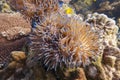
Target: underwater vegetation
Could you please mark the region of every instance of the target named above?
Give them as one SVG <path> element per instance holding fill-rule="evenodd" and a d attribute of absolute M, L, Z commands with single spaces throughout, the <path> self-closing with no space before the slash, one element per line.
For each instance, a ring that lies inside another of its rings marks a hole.
<path fill-rule="evenodd" d="M 84 23 L 80 21 L 79 17 L 71 16 L 73 17 L 67 17 L 66 15 L 58 14 L 60 13 L 55 13 L 48 16 L 46 16 L 45 20 L 42 24 L 37 27 L 33 34 L 30 35 L 31 45 L 30 44 L 30 49 L 32 52 L 34 58 L 33 59 L 34 61 L 39 60 L 41 64 L 43 64 L 44 67 L 47 67 L 48 71 L 50 69 L 55 69 L 56 71 L 57 67 L 69 68 L 68 67 L 72 68 L 79 67 L 82 65 L 85 66 L 83 65 L 89 64 L 90 60 L 89 58 L 91 58 L 98 53 L 99 45 L 97 41 L 98 41 L 98 37 L 96 33 L 93 31 L 92 31 L 90 26 L 88 26 Z"/>

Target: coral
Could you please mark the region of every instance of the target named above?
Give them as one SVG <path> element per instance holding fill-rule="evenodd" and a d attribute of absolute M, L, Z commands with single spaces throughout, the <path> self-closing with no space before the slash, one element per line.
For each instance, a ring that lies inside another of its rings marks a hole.
<path fill-rule="evenodd" d="M 43 16 L 45 14 L 51 13 L 51 12 L 59 10 L 58 9 L 58 0 L 24 0 L 26 1 L 20 0 L 8 0 L 10 5 L 15 9 L 18 10 L 24 14 L 31 18 L 35 16 L 36 15 Z"/>
<path fill-rule="evenodd" d="M 29 22 L 23 18 L 23 16 L 19 13 L 9 13 L 11 14 L 5 13 L 0 13 L 0 55 L 1 53 L 0 58 L 0 64 L 8 64 L 8 63 L 10 60 L 10 52 L 16 50 L 22 50 L 22 47 L 27 44 L 29 40 L 28 39 L 28 38 L 24 36 L 27 36 L 31 31 L 31 27 Z"/>
<path fill-rule="evenodd" d="M 100 55 L 96 58 L 98 59 L 94 62 L 93 63 L 96 67 L 98 70 L 100 74 L 99 73 L 99 78 L 102 80 L 107 80 L 107 77 L 105 71 L 103 67 L 102 60 L 102 55 Z"/>
<path fill-rule="evenodd" d="M 88 21 L 89 26 L 90 24 L 93 29 L 94 30 L 98 32 L 100 37 L 99 36 L 99 41 L 101 41 L 101 56 L 98 56 L 98 57 L 95 62 L 94 64 L 99 72 L 100 73 L 96 73 L 100 75 L 96 77 L 99 79 L 106 80 L 114 80 L 112 79 L 116 80 L 120 78 L 119 74 L 119 70 L 117 70 L 119 63 L 120 50 L 117 46 L 117 39 L 118 27 L 113 19 L 108 18 L 105 14 L 101 14 L 96 13 L 88 15 L 88 17 L 86 21 L 87 23 Z"/>
<path fill-rule="evenodd" d="M 109 17 L 113 17 L 117 19 L 120 17 L 120 10 L 119 12 L 120 6 L 120 1 L 118 0 L 71 0 L 70 4 L 74 7 L 76 12 L 78 13 L 76 14 L 81 14 L 85 15 L 86 18 L 86 15 L 91 13 L 91 14 L 95 12 L 102 13 L 103 13 L 109 16 Z"/>
<path fill-rule="evenodd" d="M 99 33 L 101 41 L 105 44 L 103 45 L 107 45 L 110 46 L 108 45 L 115 46 L 116 48 L 117 44 L 117 38 L 116 34 L 118 33 L 118 27 L 113 19 L 109 18 L 104 14 L 101 14 L 96 13 L 92 14 L 88 14 L 88 16 L 86 20 L 86 22 L 87 22 L 91 25 L 93 29 Z"/>
<path fill-rule="evenodd" d="M 109 56 L 109 55 L 105 57 L 104 61 L 105 65 L 107 62 L 107 65 L 111 66 L 109 67 L 114 67 L 116 59 L 116 57 L 114 56 Z"/>
<path fill-rule="evenodd" d="M 7 80 L 7 79 L 11 80 L 15 80 L 22 79 L 22 75 L 24 75 L 25 71 L 23 71 L 27 69 L 25 69 L 26 67 L 25 66 L 26 54 L 24 52 L 20 51 L 14 51 L 10 53 L 11 57 L 12 58 L 10 63 L 9 63 L 7 67 L 0 71 L 0 79 L 3 80 Z M 28 80 L 28 79 L 24 79 L 27 80 Z M 27 78 L 27 76 L 25 77 Z"/>
<path fill-rule="evenodd" d="M 30 21 L 25 20 L 21 14 L 19 13 L 9 13 L 11 14 L 5 13 L 0 13 L 0 35 L 5 38 L 9 40 L 14 40 L 12 39 L 20 38 L 22 36 L 28 35 L 31 31 L 31 26 L 29 22 Z"/>
<path fill-rule="evenodd" d="M 71 16 L 73 17 L 68 17 L 64 15 L 57 13 L 55 14 L 51 14 L 51 16 L 46 17 L 45 21 L 35 30 L 34 29 L 34 33 L 30 35 L 31 42 L 30 49 L 32 53 L 30 54 L 33 56 L 32 59 L 38 62 L 39 59 L 40 63 L 42 63 L 45 68 L 46 66 L 48 70 L 51 69 L 56 69 L 59 67 L 69 67 L 73 68 L 74 67 L 78 67 L 82 64 L 85 65 L 89 64 L 90 61 L 89 58 L 92 57 L 98 53 L 99 53 L 98 37 L 96 33 L 94 31 L 93 32 L 89 26 L 85 25 L 85 23 L 80 22 L 79 17 Z"/>
<path fill-rule="evenodd" d="M 113 0 L 115 1 L 106 0 L 108 1 L 104 1 L 100 4 L 99 5 L 99 9 L 98 7 L 97 12 L 106 14 L 107 15 L 111 17 L 115 17 L 116 19 L 120 17 L 119 13 L 120 14 L 119 8 L 120 10 L 120 1 L 118 0 Z"/>

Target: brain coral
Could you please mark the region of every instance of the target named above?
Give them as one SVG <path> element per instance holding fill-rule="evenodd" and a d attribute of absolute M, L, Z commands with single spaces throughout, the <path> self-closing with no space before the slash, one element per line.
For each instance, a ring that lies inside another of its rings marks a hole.
<path fill-rule="evenodd" d="M 33 17 L 35 15 L 41 15 L 52 12 L 52 11 L 56 11 L 58 8 L 58 0 L 8 0 L 10 5 L 15 9 L 21 11 L 21 12 L 29 17 Z"/>
<path fill-rule="evenodd" d="M 39 60 L 41 64 L 49 70 L 50 69 L 56 69 L 59 67 L 70 67 L 72 68 L 81 66 L 82 63 L 84 65 L 89 63 L 90 62 L 90 58 L 94 56 L 98 51 L 99 46 L 98 45 L 98 37 L 96 33 L 91 30 L 91 28 L 84 23 L 82 22 L 80 22 L 79 18 L 75 17 L 76 16 L 68 17 L 66 15 L 62 15 L 57 13 L 55 14 L 51 14 L 51 16 L 46 17 L 45 21 L 35 30 L 34 29 L 34 33 L 30 35 L 31 42 L 30 49 L 32 52 L 31 56 L 32 55 L 31 59 L 34 61 L 27 60 L 29 61 L 28 63 L 37 61 L 38 60 Z"/>

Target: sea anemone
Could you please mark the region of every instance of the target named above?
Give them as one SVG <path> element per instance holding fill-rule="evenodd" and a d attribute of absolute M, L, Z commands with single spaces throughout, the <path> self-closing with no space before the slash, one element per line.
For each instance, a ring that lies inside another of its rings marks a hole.
<path fill-rule="evenodd" d="M 80 23 L 79 17 L 75 17 L 75 16 L 68 17 L 68 16 L 57 13 L 54 14 L 50 14 L 52 15 L 46 17 L 44 22 L 35 30 L 34 30 L 33 34 L 30 35 L 31 42 L 30 47 L 31 52 L 30 50 L 32 57 L 30 58 L 34 61 L 27 60 L 30 62 L 34 62 L 37 61 L 41 63 L 43 66 L 49 70 L 54 69 L 56 70 L 58 67 L 71 68 L 79 67 L 82 65 L 90 64 L 89 63 L 92 57 L 98 53 L 99 49 L 98 42 L 98 38 L 97 34 L 93 31 L 92 32 L 91 27 L 86 25 L 85 23 L 81 22 Z"/>
<path fill-rule="evenodd" d="M 24 14 L 31 18 L 32 17 L 36 15 L 40 15 L 38 16 L 50 13 L 54 11 L 57 11 L 58 9 L 59 4 L 58 6 L 58 0 L 8 0 L 8 2 L 12 7 L 13 8 L 16 10 L 18 10 Z"/>

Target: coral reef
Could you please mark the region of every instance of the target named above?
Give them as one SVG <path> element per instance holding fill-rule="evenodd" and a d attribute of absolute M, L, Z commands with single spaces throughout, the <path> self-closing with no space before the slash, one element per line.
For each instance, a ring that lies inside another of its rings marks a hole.
<path fill-rule="evenodd" d="M 99 73 L 95 73 L 98 74 L 100 75 L 96 77 L 98 78 L 96 79 L 100 80 L 98 79 L 103 80 L 114 80 L 112 79 L 116 80 L 120 79 L 119 75 L 118 77 L 119 71 L 119 69 L 118 71 L 115 65 L 117 65 L 118 68 L 119 60 L 120 50 L 117 46 L 117 39 L 118 27 L 113 19 L 108 18 L 105 14 L 101 14 L 95 13 L 93 14 L 89 14 L 87 19 L 86 22 L 88 22 L 91 27 L 93 27 L 93 30 L 97 31 L 99 34 L 100 35 L 99 40 L 100 40 L 102 45 L 101 46 L 103 51 L 102 52 L 100 56 L 98 56 L 97 60 L 94 62 L 93 63 L 96 67 Z M 88 74 L 90 74 L 89 71 Z M 91 77 L 93 76 L 88 76 Z"/>
<path fill-rule="evenodd" d="M 120 48 L 118 28 L 120 20 L 118 18 L 118 27 L 115 21 L 107 16 L 112 16 L 117 15 L 114 17 L 119 18 L 119 13 L 117 16 L 120 1 L 118 0 L 106 0 L 103 3 L 102 0 L 73 0 L 69 3 L 74 6 L 78 13 L 82 13 L 78 16 L 68 3 L 71 0 L 6 0 L 2 0 L 0 4 L 0 80 L 120 80 Z M 103 12 L 109 15 L 94 13 L 93 14 L 87 14 L 95 11 L 102 13 Z M 87 15 L 84 22 L 83 19 L 80 15 L 82 14 Z M 27 44 L 29 48 L 26 52 L 22 52 L 27 50 L 23 47 Z M 63 4 L 57 3 L 61 1 Z M 97 6 L 93 8 L 96 4 Z"/>
<path fill-rule="evenodd" d="M 88 18 L 86 19 L 86 23 L 87 22 L 91 25 L 94 30 L 98 31 L 98 32 L 100 36 L 101 41 L 103 41 L 104 45 L 110 46 L 114 46 L 117 47 L 117 36 L 116 36 L 118 32 L 118 27 L 115 22 L 116 21 L 112 19 L 107 17 L 105 14 L 101 14 L 95 13 L 93 14 L 88 14 Z"/>

